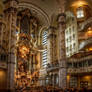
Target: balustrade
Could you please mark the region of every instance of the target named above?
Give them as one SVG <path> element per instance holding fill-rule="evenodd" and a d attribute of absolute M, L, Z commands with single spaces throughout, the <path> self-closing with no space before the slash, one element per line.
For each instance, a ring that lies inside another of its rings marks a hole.
<path fill-rule="evenodd" d="M 82 62 L 83 61 L 92 59 L 92 55 L 90 55 L 88 56 L 83 57 L 76 59 L 77 58 L 72 58 L 67 61 L 69 62 Z"/>
<path fill-rule="evenodd" d="M 80 49 L 81 49 L 85 46 L 91 43 L 92 43 L 92 37 L 90 38 L 89 38 L 80 43 L 79 48 Z"/>
<path fill-rule="evenodd" d="M 84 26 L 92 22 L 92 17 L 90 18 L 79 25 L 79 31 L 81 31 L 86 27 Z"/>
<path fill-rule="evenodd" d="M 53 64 L 48 64 L 47 67 L 47 71 L 51 71 L 57 69 L 59 69 L 59 63 L 51 63 Z"/>
<path fill-rule="evenodd" d="M 92 72 L 92 65 L 87 67 L 74 68 L 68 68 L 68 71 L 66 71 L 70 74 L 83 73 L 87 73 Z"/>

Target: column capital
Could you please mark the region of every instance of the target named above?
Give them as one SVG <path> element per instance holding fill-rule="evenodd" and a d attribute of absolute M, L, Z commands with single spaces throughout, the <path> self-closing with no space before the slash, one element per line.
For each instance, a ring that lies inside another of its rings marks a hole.
<path fill-rule="evenodd" d="M 17 7 L 18 4 L 18 0 L 7 0 L 4 2 L 5 6 L 4 12 L 9 11 L 7 12 L 15 11 L 16 13 L 18 6 Z"/>
<path fill-rule="evenodd" d="M 57 19 L 58 23 L 63 25 L 64 23 L 65 25 L 66 18 L 66 14 L 64 13 L 60 13 L 59 15 L 58 13 Z"/>
<path fill-rule="evenodd" d="M 48 33 L 49 31 L 48 38 L 48 39 L 51 38 L 56 37 L 56 36 L 55 32 L 57 28 L 53 26 L 51 26 L 47 29 L 49 30 Z"/>

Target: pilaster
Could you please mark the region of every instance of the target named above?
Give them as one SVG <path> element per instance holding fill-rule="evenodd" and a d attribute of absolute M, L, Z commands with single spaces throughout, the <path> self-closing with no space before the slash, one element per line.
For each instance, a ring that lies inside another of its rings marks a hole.
<path fill-rule="evenodd" d="M 62 88 L 66 88 L 67 86 L 67 70 L 66 63 L 67 65 L 66 60 L 66 55 L 65 51 L 66 53 L 65 48 L 65 20 L 66 22 L 65 17 L 66 19 L 65 13 L 60 13 L 58 16 L 58 22 L 59 36 L 59 41 L 58 39 L 59 43 L 59 67 L 60 65 L 59 74 L 59 86 Z"/>
<path fill-rule="evenodd" d="M 15 0 L 7 0 L 3 3 L 5 4 L 4 15 L 6 23 L 6 28 L 4 37 L 6 38 L 6 41 L 8 44 L 6 48 L 7 48 L 8 58 L 8 59 L 7 66 L 8 64 L 7 70 L 8 68 L 7 73 L 7 89 L 13 92 L 14 88 L 14 75 L 15 67 L 14 69 L 15 65 L 15 53 L 16 39 L 16 26 L 17 12 L 17 6 L 18 2 Z"/>
<path fill-rule="evenodd" d="M 48 62 L 51 63 L 55 61 L 56 61 L 57 56 L 56 45 L 56 36 L 57 38 L 56 32 L 56 28 L 51 26 L 49 29 L 48 34 L 48 48 L 47 46 L 48 50 Z"/>

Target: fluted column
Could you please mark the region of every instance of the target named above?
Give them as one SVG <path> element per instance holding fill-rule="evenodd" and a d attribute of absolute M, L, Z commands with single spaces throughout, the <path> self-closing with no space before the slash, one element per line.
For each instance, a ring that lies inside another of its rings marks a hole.
<path fill-rule="evenodd" d="M 48 52 L 48 63 L 54 62 L 55 61 L 57 57 L 55 56 L 57 56 L 56 43 L 56 31 L 55 33 L 56 29 L 55 27 L 50 27 L 48 33 L 48 48 L 47 46 Z"/>
<path fill-rule="evenodd" d="M 8 64 L 7 62 L 8 66 L 7 69 L 8 67 L 7 74 L 7 90 L 8 88 L 11 92 L 12 89 L 12 92 L 13 92 L 14 88 L 14 78 L 15 64 L 15 53 L 16 39 L 16 26 L 17 12 L 17 4 L 18 4 L 17 0 L 6 0 L 4 4 L 5 4 L 5 8 L 4 12 L 6 24 L 7 28 L 6 26 L 6 35 L 5 35 L 7 40 L 6 40 L 8 44 L 6 48 L 7 48 L 8 58 Z"/>

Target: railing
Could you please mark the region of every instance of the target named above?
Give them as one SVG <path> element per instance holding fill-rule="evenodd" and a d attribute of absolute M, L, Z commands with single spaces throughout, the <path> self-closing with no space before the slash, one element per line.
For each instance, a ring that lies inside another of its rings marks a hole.
<path fill-rule="evenodd" d="M 68 68 L 68 73 L 70 74 L 83 73 L 87 73 L 92 72 L 92 66 L 88 66 L 90 67 L 86 67 L 76 68 Z"/>
<path fill-rule="evenodd" d="M 79 48 L 79 49 L 83 49 L 82 48 L 90 43 L 92 43 L 92 37 L 90 38 L 89 38 L 84 41 L 80 43 Z"/>
<path fill-rule="evenodd" d="M 90 18 L 79 25 L 79 31 L 81 31 L 86 27 L 84 26 L 92 22 L 92 17 Z"/>
<path fill-rule="evenodd" d="M 53 64 L 48 64 L 46 69 L 48 72 L 54 70 L 59 69 L 59 63 L 55 63 Z"/>
<path fill-rule="evenodd" d="M 87 56 L 83 57 L 82 57 L 78 59 L 77 58 L 73 58 L 67 61 L 68 62 L 80 62 L 85 60 L 89 60 L 92 59 L 92 55 Z"/>

